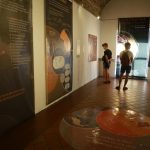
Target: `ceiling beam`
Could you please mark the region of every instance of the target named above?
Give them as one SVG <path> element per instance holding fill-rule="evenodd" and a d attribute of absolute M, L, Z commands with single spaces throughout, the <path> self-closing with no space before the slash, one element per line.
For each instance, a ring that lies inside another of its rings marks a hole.
<path fill-rule="evenodd" d="M 106 5 L 110 0 L 73 0 L 76 2 L 81 5 L 87 10 L 95 16 L 98 17 L 96 16 L 100 16 L 102 11 Z"/>

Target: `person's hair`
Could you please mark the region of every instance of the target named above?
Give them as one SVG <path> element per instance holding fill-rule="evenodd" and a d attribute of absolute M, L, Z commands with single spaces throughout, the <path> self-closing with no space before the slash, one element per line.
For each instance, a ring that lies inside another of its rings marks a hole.
<path fill-rule="evenodd" d="M 125 47 L 131 46 L 132 45 L 128 42 L 126 42 L 125 45 Z"/>
<path fill-rule="evenodd" d="M 102 46 L 107 46 L 108 48 L 108 43 L 103 43 Z"/>

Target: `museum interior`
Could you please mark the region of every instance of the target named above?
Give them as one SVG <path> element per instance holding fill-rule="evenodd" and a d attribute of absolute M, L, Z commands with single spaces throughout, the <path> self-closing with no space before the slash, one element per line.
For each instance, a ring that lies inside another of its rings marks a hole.
<path fill-rule="evenodd" d="M 149 31 L 150 27 L 150 0 L 62 0 L 0 0 L 0 149 L 3 150 L 150 150 L 150 47 L 150 35 Z M 130 49 L 133 59 L 130 63 L 130 70 L 125 90 L 124 85 L 126 80 L 124 73 L 120 87 L 116 89 L 119 83 L 119 78 L 122 70 L 121 65 L 120 54 L 125 48 L 127 41 L 131 44 Z M 109 82 L 104 82 L 105 72 L 103 56 L 105 50 L 102 43 L 107 43 L 112 53 L 108 69 L 109 77 Z"/>

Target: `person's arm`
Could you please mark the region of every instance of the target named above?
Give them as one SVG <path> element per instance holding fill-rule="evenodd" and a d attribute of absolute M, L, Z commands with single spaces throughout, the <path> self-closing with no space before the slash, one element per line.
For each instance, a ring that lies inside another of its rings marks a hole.
<path fill-rule="evenodd" d="M 133 53 L 131 51 L 131 53 L 130 56 L 131 54 L 130 58 L 131 64 L 133 61 Z"/>
<path fill-rule="evenodd" d="M 123 51 L 122 52 L 121 51 L 119 56 L 120 58 L 120 62 L 122 58 Z"/>
<path fill-rule="evenodd" d="M 112 51 L 110 49 L 110 57 L 109 61 L 113 60 L 112 59 Z"/>
<path fill-rule="evenodd" d="M 108 64 L 109 61 L 107 54 L 106 56 L 105 54 L 105 59 Z"/>

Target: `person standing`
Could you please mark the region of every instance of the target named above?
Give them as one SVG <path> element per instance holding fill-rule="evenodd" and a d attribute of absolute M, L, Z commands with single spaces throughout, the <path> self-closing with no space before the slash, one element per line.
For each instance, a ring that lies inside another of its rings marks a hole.
<path fill-rule="evenodd" d="M 119 79 L 119 85 L 115 88 L 118 90 L 120 90 L 120 88 L 122 80 L 124 73 L 126 73 L 125 78 L 123 89 L 123 90 L 127 90 L 128 88 L 126 87 L 128 80 L 129 74 L 131 70 L 131 65 L 133 61 L 133 54 L 130 50 L 131 44 L 128 42 L 126 42 L 125 45 L 125 50 L 123 50 L 120 54 L 121 68 L 121 73 Z"/>
<path fill-rule="evenodd" d="M 103 64 L 103 73 L 104 83 L 110 83 L 109 69 L 110 67 L 112 55 L 112 51 L 109 49 L 108 48 L 108 43 L 103 43 L 102 46 L 104 49 L 104 54 L 102 58 Z"/>

